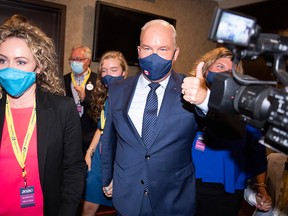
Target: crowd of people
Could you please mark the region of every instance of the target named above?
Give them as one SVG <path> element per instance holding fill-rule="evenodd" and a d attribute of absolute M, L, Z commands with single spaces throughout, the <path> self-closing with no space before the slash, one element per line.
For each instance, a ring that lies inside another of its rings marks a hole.
<path fill-rule="evenodd" d="M 244 198 L 257 209 L 253 215 L 287 215 L 288 189 L 286 182 L 287 156 L 281 157 L 280 172 L 276 172 L 281 180 L 276 189 L 272 189 L 275 184 L 270 181 L 276 168 L 267 164 L 266 149 L 257 142 L 263 133 L 243 122 L 239 115 L 223 114 L 218 110 L 208 109 L 210 88 L 217 73 L 231 73 L 233 66 L 238 73 L 243 73 L 242 62 L 235 66 L 232 62 L 233 55 L 231 51 L 224 47 L 215 48 L 198 59 L 187 77 L 173 70 L 173 66 L 179 55 L 180 49 L 177 44 L 175 27 L 164 20 L 153 20 L 146 23 L 141 29 L 138 50 L 140 74 L 128 77 L 128 65 L 121 51 L 108 51 L 102 55 L 97 72 L 91 71 L 91 50 L 83 45 L 76 45 L 72 48 L 69 60 L 71 71 L 64 75 L 59 71 L 53 42 L 42 30 L 21 15 L 13 15 L 0 26 L 0 173 L 2 192 L 0 199 L 0 215 L 21 215 L 70 216 L 74 215 L 91 216 L 95 215 L 100 205 L 110 206 L 116 209 L 118 216 L 207 216 L 214 215 L 237 216 Z"/>

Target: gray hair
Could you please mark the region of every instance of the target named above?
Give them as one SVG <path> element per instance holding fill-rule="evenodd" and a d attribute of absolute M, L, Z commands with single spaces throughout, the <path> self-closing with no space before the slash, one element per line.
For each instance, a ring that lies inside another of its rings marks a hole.
<path fill-rule="evenodd" d="M 80 45 L 76 45 L 72 47 L 72 51 L 71 52 L 76 49 L 77 49 L 81 48 L 84 49 L 84 54 L 87 59 L 91 60 L 92 56 L 91 49 L 84 45 L 78 44 Z"/>

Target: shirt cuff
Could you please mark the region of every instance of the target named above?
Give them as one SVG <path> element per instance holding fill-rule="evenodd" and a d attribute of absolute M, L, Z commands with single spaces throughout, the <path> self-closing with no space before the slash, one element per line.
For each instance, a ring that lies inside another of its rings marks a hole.
<path fill-rule="evenodd" d="M 256 193 L 250 188 L 246 188 L 244 191 L 244 199 L 250 204 L 248 205 L 255 206 L 257 205 L 256 197 Z"/>
<path fill-rule="evenodd" d="M 208 105 L 209 100 L 211 91 L 210 91 L 209 87 L 207 90 L 207 94 L 205 99 L 204 102 L 198 105 L 195 105 L 200 109 L 201 109 L 202 112 L 206 115 L 208 111 L 209 110 Z"/>

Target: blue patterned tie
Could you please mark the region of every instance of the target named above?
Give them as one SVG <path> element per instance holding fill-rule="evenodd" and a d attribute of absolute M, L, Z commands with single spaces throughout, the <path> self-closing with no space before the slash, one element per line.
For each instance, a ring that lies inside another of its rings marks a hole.
<path fill-rule="evenodd" d="M 161 85 L 158 83 L 153 82 L 149 84 L 150 90 L 147 97 L 143 116 L 142 131 L 142 139 L 145 147 L 147 150 L 150 144 L 151 137 L 152 137 L 157 118 L 158 100 L 156 92 L 156 89 Z"/>
<path fill-rule="evenodd" d="M 156 89 L 161 85 L 158 83 L 153 83 L 153 82 L 148 85 L 150 88 L 146 101 L 146 103 L 143 116 L 142 129 L 142 139 L 144 143 L 146 150 L 148 149 L 150 142 L 153 133 L 157 118 L 158 100 L 157 94 L 156 93 Z M 145 178 L 144 183 L 144 190 L 145 194 L 148 194 L 148 180 L 149 179 Z"/>

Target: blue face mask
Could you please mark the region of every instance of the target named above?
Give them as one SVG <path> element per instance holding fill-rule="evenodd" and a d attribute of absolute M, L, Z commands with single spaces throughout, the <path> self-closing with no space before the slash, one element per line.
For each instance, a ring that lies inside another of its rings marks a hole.
<path fill-rule="evenodd" d="M 206 80 L 210 86 L 211 86 L 215 77 L 217 73 L 220 73 L 218 72 L 214 72 L 208 71 L 208 73 L 206 77 Z"/>
<path fill-rule="evenodd" d="M 84 68 L 84 66 L 83 68 L 84 64 L 85 63 L 81 62 L 72 61 L 70 64 L 70 66 L 72 70 L 75 74 L 81 74 L 83 72 Z"/>
<path fill-rule="evenodd" d="M 105 85 L 105 86 L 109 87 L 110 84 L 118 80 L 122 80 L 124 79 L 123 76 L 117 76 L 117 77 L 109 75 L 105 75 L 107 76 L 102 77 L 102 81 Z"/>
<path fill-rule="evenodd" d="M 30 87 L 36 82 L 36 73 L 34 72 L 28 72 L 20 70 L 13 68 L 7 68 L 0 70 L 0 86 L 2 86 L 9 95 L 13 97 L 19 97 Z"/>
<path fill-rule="evenodd" d="M 158 55 L 155 53 L 152 54 L 144 58 L 140 58 L 139 61 L 139 65 L 142 70 L 145 77 L 150 80 L 153 81 L 159 80 L 166 76 L 170 71 L 172 67 L 172 60 L 167 60 L 162 58 Z"/>

